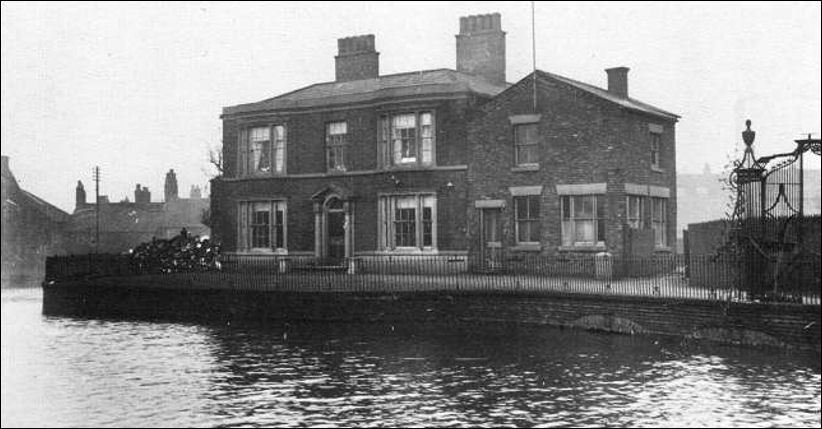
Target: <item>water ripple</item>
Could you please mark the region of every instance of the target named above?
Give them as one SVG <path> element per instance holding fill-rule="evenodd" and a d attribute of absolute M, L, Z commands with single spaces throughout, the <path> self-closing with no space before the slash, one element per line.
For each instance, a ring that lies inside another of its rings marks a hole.
<path fill-rule="evenodd" d="M 369 325 L 274 325 L 259 327 L 230 327 L 136 321 L 88 320 L 42 317 L 39 291 L 2 291 L 2 426 L 229 426 L 233 427 L 286 426 L 482 426 L 673 426 L 696 427 L 739 426 L 820 426 L 820 368 L 819 355 L 680 343 L 674 340 L 606 335 L 548 329 L 505 329 L 497 327 L 388 327 Z"/>

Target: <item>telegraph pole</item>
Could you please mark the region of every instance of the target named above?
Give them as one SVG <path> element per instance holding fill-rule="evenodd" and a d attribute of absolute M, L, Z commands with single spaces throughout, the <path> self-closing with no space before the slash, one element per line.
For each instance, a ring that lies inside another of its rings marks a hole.
<path fill-rule="evenodd" d="M 99 166 L 95 166 L 93 170 L 93 178 L 95 182 L 95 208 L 96 212 L 95 219 L 96 226 L 95 229 L 95 253 L 99 253 L 100 220 L 100 196 L 99 192 L 100 174 L 100 170 Z"/>

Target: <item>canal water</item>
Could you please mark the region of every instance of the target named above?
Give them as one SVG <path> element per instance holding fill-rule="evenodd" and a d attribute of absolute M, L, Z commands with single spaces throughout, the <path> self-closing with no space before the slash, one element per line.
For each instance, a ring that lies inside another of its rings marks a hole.
<path fill-rule="evenodd" d="M 771 426 L 820 427 L 820 354 L 688 343 L 670 338 L 637 337 L 543 328 L 505 328 L 494 325 L 433 327 L 275 323 L 265 326 L 217 326 L 125 320 L 89 320 L 42 316 L 42 293 L 37 289 L 3 289 L 2 294 L 2 426 L 486 426 L 670 426 L 674 427 Z"/>

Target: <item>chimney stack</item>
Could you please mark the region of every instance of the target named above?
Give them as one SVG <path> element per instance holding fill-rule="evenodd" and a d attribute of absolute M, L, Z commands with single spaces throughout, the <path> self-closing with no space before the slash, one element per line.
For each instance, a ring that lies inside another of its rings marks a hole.
<path fill-rule="evenodd" d="M 87 198 L 82 181 L 78 180 L 76 188 L 76 199 L 75 210 L 78 210 L 84 207 L 87 203 Z"/>
<path fill-rule="evenodd" d="M 379 54 L 375 49 L 375 39 L 374 35 L 363 35 L 338 39 L 338 54 L 335 58 L 336 62 L 335 66 L 336 70 L 336 81 L 341 82 L 365 79 L 376 78 L 379 76 Z"/>
<path fill-rule="evenodd" d="M 608 76 L 608 92 L 609 92 L 622 98 L 628 98 L 628 79 L 627 74 L 630 69 L 627 67 L 613 67 L 605 70 Z"/>
<path fill-rule="evenodd" d="M 460 18 L 460 33 L 456 36 L 457 62 L 457 71 L 481 76 L 494 83 L 502 84 L 506 83 L 505 76 L 506 59 L 505 54 L 505 37 L 506 33 L 501 30 L 501 16 L 498 12 L 493 14 L 475 15 Z"/>
<path fill-rule="evenodd" d="M 166 175 L 164 187 L 164 194 L 165 202 L 169 202 L 174 201 L 178 199 L 178 186 L 177 182 L 176 175 L 173 169 L 170 169 Z"/>

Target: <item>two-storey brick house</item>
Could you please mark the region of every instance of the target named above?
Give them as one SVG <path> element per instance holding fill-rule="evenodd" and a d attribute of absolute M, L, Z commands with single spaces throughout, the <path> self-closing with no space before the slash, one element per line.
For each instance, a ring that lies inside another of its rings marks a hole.
<path fill-rule="evenodd" d="M 470 245 L 472 253 L 491 263 L 496 259 L 513 253 L 559 255 L 608 251 L 615 255 L 644 256 L 674 248 L 676 237 L 676 182 L 675 127 L 678 116 L 628 97 L 627 67 L 608 69 L 608 90 L 546 72 L 536 71 L 505 90 L 484 106 L 469 126 L 469 201 Z"/>
<path fill-rule="evenodd" d="M 479 108 L 508 86 L 505 81 L 505 34 L 501 29 L 499 14 L 461 17 L 457 46 L 457 70 L 439 69 L 380 76 L 373 35 L 339 39 L 335 81 L 316 84 L 259 102 L 227 107 L 222 112 L 224 174 L 212 182 L 212 211 L 213 233 L 229 252 L 305 256 L 333 262 L 352 256 L 410 254 L 466 254 L 468 247 L 465 213 L 468 207 L 468 124 Z"/>

